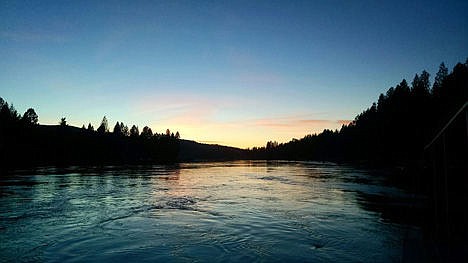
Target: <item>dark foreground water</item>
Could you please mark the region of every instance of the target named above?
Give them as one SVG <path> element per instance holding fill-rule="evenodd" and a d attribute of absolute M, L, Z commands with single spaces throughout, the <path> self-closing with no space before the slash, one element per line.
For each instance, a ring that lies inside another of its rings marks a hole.
<path fill-rule="evenodd" d="M 39 169 L 33 172 L 19 172 L 4 177 L 0 181 L 0 260 L 5 261 L 43 261 L 52 262 L 75 261 L 98 262 L 152 261 L 173 262 L 278 261 L 347 262 L 397 262 L 401 260 L 404 240 L 408 227 L 385 219 L 380 212 L 369 209 L 369 201 L 362 197 L 367 195 L 378 196 L 405 195 L 399 190 L 382 184 L 382 177 L 371 172 L 330 164 L 295 162 L 247 162 L 238 162 L 181 164 L 173 166 L 73 167 L 65 169 L 49 168 Z"/>

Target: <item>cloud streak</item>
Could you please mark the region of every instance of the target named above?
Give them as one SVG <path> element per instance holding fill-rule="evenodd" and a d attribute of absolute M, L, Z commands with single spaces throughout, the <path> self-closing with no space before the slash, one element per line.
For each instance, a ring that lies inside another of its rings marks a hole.
<path fill-rule="evenodd" d="M 0 36 L 2 39 L 6 39 L 11 41 L 20 42 L 43 42 L 62 43 L 66 42 L 69 40 L 65 37 L 60 35 L 45 33 L 33 32 L 21 32 L 5 31 L 1 31 Z"/>
<path fill-rule="evenodd" d="M 149 124 L 155 130 L 164 130 L 168 128 L 179 131 L 183 138 L 209 143 L 214 143 L 245 148 L 264 145 L 265 141 L 274 140 L 285 143 L 293 138 L 300 138 L 308 134 L 319 133 L 325 129 L 339 129 L 342 124 L 348 124 L 350 120 L 341 120 L 314 118 L 315 114 L 294 114 L 279 116 L 266 116 L 262 118 L 251 118 L 256 115 L 250 111 L 242 111 L 243 108 L 248 107 L 249 103 L 244 101 L 224 100 L 193 94 L 168 94 L 161 96 L 143 96 L 137 106 L 137 112 L 143 119 L 150 120 Z"/>
<path fill-rule="evenodd" d="M 254 120 L 252 123 L 252 125 L 267 127 L 272 128 L 286 128 L 305 127 L 309 126 L 313 128 L 319 126 L 333 126 L 337 124 L 343 124 L 347 125 L 352 121 L 348 120 L 338 120 L 316 119 L 309 119 L 299 118 L 296 116 L 288 116 L 290 117 L 272 118 L 265 118 Z"/>
<path fill-rule="evenodd" d="M 341 125 L 348 125 L 354 120 L 337 120 L 336 122 Z"/>

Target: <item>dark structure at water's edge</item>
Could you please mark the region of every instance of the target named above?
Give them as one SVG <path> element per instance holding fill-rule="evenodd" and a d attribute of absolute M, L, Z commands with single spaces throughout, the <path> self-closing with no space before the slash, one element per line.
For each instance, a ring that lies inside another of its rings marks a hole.
<path fill-rule="evenodd" d="M 465 263 L 468 259 L 468 208 L 468 100 L 452 117 L 430 142 L 424 148 L 424 178 L 421 179 L 427 187 L 427 193 L 430 199 L 430 208 L 427 215 L 425 228 L 429 237 L 436 242 L 437 253 L 440 259 L 453 262 L 463 260 Z"/>

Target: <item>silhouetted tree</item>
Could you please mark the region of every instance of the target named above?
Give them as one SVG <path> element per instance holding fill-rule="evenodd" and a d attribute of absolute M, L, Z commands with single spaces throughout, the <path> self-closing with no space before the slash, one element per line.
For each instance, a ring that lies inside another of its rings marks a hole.
<path fill-rule="evenodd" d="M 142 131 L 140 137 L 148 139 L 152 137 L 153 136 L 153 132 L 152 132 L 151 128 L 150 128 L 147 126 L 145 126 Z"/>
<path fill-rule="evenodd" d="M 14 120 L 20 120 L 21 116 L 18 113 L 13 104 L 11 104 L 9 108 L 9 114 L 11 119 Z"/>
<path fill-rule="evenodd" d="M 435 78 L 432 90 L 433 95 L 436 96 L 440 96 L 440 89 L 442 88 L 444 80 L 445 80 L 448 75 L 448 70 L 443 62 L 442 62 L 439 67 L 439 70 L 436 75 Z"/>
<path fill-rule="evenodd" d="M 10 118 L 9 106 L 7 102 L 3 100 L 4 99 L 0 97 L 0 121 L 2 121 L 7 122 Z"/>
<path fill-rule="evenodd" d="M 123 125 L 122 121 L 121 124 L 122 134 L 125 136 L 129 136 L 130 134 L 130 133 L 129 129 L 127 125 Z"/>
<path fill-rule="evenodd" d="M 119 136 L 123 135 L 122 128 L 119 122 L 117 122 L 114 127 L 113 132 L 114 134 Z"/>
<path fill-rule="evenodd" d="M 90 124 L 92 123 L 89 123 L 87 129 L 89 131 L 94 131 L 94 127 Z"/>
<path fill-rule="evenodd" d="M 416 96 L 428 96 L 430 92 L 429 93 L 430 85 L 430 79 L 429 81 L 430 74 L 426 71 L 424 69 L 419 77 L 417 73 L 415 76 L 412 83 L 412 87 L 411 92 Z"/>
<path fill-rule="evenodd" d="M 86 130 L 86 128 L 84 124 L 83 124 L 81 128 L 84 130 Z"/>
<path fill-rule="evenodd" d="M 59 123 L 61 127 L 62 126 L 67 126 L 67 124 L 66 117 L 62 117 Z"/>
<path fill-rule="evenodd" d="M 176 140 L 177 139 L 180 139 L 180 133 L 177 131 L 175 135 Z"/>
<path fill-rule="evenodd" d="M 105 133 L 109 132 L 108 126 L 108 122 L 106 116 L 104 116 L 102 120 L 101 125 L 98 127 L 97 132 L 102 134 Z"/>
<path fill-rule="evenodd" d="M 130 130 L 130 136 L 133 137 L 138 137 L 139 135 L 139 130 L 137 126 L 133 125 Z"/>
<path fill-rule="evenodd" d="M 169 129 L 167 129 L 166 132 L 166 136 L 168 136 L 169 137 L 171 133 Z"/>
<path fill-rule="evenodd" d="M 11 125 L 16 125 L 20 120 L 21 122 L 21 117 L 17 112 L 12 103 L 9 107 L 8 102 L 4 101 L 1 97 L 0 99 L 0 123 L 3 122 L 7 123 Z"/>
<path fill-rule="evenodd" d="M 268 141 L 266 145 L 266 148 L 269 149 L 270 149 L 278 147 L 278 142 L 274 141 Z"/>
<path fill-rule="evenodd" d="M 38 116 L 34 110 L 33 108 L 29 108 L 23 115 L 22 120 L 26 125 L 37 125 L 38 123 Z"/>

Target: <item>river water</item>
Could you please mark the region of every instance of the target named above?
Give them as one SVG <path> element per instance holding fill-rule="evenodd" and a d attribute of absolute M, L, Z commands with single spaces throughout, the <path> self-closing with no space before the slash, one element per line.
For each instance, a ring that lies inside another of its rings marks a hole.
<path fill-rule="evenodd" d="M 160 261 L 167 262 L 235 262 L 242 261 L 293 262 L 398 262 L 401 258 L 404 238 L 408 226 L 385 219 L 379 211 L 369 209 L 364 195 L 384 196 L 405 195 L 401 190 L 384 184 L 382 176 L 374 172 L 332 164 L 301 162 L 241 161 L 237 162 L 189 163 L 167 166 L 135 166 L 43 168 L 32 171 L 20 171 L 4 176 L 0 181 L 0 261 L 93 262 Z"/>

